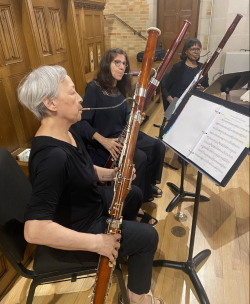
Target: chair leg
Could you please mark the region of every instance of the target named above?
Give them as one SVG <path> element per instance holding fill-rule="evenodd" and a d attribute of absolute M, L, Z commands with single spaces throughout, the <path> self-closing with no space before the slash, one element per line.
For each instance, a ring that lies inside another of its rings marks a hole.
<path fill-rule="evenodd" d="M 128 299 L 127 292 L 125 284 L 122 273 L 120 266 L 121 265 L 117 265 L 114 272 L 116 273 L 118 280 L 120 288 L 123 301 L 124 304 L 130 304 L 129 300 Z"/>
<path fill-rule="evenodd" d="M 30 286 L 30 287 L 27 299 L 26 304 L 32 304 L 35 292 L 35 290 L 38 284 L 33 280 Z"/>

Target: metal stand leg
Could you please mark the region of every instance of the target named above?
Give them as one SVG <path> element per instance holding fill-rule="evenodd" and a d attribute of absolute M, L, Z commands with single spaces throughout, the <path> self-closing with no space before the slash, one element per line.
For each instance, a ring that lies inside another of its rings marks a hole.
<path fill-rule="evenodd" d="M 182 198 L 187 196 L 190 197 L 195 197 L 196 194 L 184 190 L 184 184 L 185 166 L 185 162 L 183 159 L 182 163 L 181 180 L 180 188 L 178 187 L 174 184 L 170 182 L 167 183 L 168 186 L 175 192 L 176 192 L 176 196 L 174 198 L 169 204 L 166 209 L 166 212 L 171 212 L 173 209 Z M 200 194 L 200 199 L 202 199 L 204 201 L 210 201 L 210 199 L 205 196 L 201 195 Z"/>
<path fill-rule="evenodd" d="M 209 300 L 196 272 L 196 267 L 205 259 L 212 253 L 208 249 L 203 251 L 198 254 L 193 258 L 193 251 L 195 238 L 195 234 L 198 214 L 198 210 L 200 197 L 201 184 L 202 178 L 202 174 L 198 171 L 197 183 L 196 187 L 195 200 L 193 216 L 190 241 L 189 249 L 189 253 L 187 262 L 179 262 L 167 260 L 158 260 L 154 261 L 153 266 L 158 267 L 167 267 L 181 270 L 185 272 L 189 277 L 192 282 L 201 303 L 202 304 L 210 304 Z"/>

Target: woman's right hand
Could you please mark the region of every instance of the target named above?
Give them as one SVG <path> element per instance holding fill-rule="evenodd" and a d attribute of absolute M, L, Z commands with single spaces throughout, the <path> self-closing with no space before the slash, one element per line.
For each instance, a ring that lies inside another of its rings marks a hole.
<path fill-rule="evenodd" d="M 169 95 L 167 98 L 166 98 L 169 103 L 171 103 L 173 99 L 173 97 Z"/>
<path fill-rule="evenodd" d="M 118 138 L 103 138 L 102 142 L 101 143 L 104 147 L 107 151 L 108 150 L 113 158 L 117 159 L 119 156 L 123 147 L 122 145 L 117 142 Z"/>
<path fill-rule="evenodd" d="M 111 262 L 113 262 L 118 256 L 118 250 L 120 247 L 120 243 L 121 235 L 119 234 L 114 234 L 110 235 L 106 234 L 98 234 L 96 235 L 97 239 L 95 240 L 97 240 L 96 244 L 97 248 L 96 252 L 101 255 L 104 256 L 108 257 Z"/>

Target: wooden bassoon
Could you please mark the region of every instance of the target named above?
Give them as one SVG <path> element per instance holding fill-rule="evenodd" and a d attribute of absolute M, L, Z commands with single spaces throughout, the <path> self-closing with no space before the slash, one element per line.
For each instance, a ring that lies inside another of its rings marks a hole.
<path fill-rule="evenodd" d="M 108 226 L 106 234 L 115 234 L 121 232 L 122 216 L 124 201 L 129 191 L 132 182 L 133 170 L 134 167 L 133 160 L 141 119 L 141 112 L 143 111 L 146 94 L 149 81 L 150 72 L 152 68 L 157 39 L 160 34 L 160 30 L 156 28 L 148 28 L 148 38 L 142 64 L 142 70 L 139 76 L 139 83 L 134 95 L 135 102 L 134 102 L 129 120 L 127 132 L 122 151 L 119 159 L 118 170 L 115 180 L 113 200 L 109 211 L 110 217 L 108 220 Z M 105 304 L 111 282 L 115 263 L 111 263 L 108 258 L 104 256 L 100 256 L 97 272 L 96 279 L 91 302 L 93 304 Z"/>
<path fill-rule="evenodd" d="M 182 41 L 185 34 L 186 34 L 187 30 L 191 24 L 188 20 L 184 20 L 182 25 L 177 35 L 165 56 L 162 62 L 158 68 L 156 72 L 156 75 L 151 78 L 148 88 L 146 96 L 144 109 L 146 109 L 150 102 L 152 96 L 154 92 L 159 85 L 161 80 L 173 57 L 176 51 L 180 45 Z"/>
<path fill-rule="evenodd" d="M 182 25 L 170 48 L 166 54 L 162 62 L 159 66 L 156 72 L 156 76 L 155 74 L 150 81 L 147 91 L 146 97 L 145 99 L 143 111 L 144 111 L 149 104 L 151 98 L 154 92 L 158 86 L 175 53 L 177 49 L 181 43 L 185 34 L 186 34 L 187 30 L 191 24 L 188 20 L 184 20 Z M 104 167 L 107 168 L 114 168 L 116 167 L 119 160 L 119 158 L 115 159 L 110 155 Z M 123 144 L 123 142 L 126 136 L 127 131 L 127 127 L 128 125 L 127 124 L 123 131 L 118 138 L 118 143 Z"/>
<path fill-rule="evenodd" d="M 198 83 L 200 84 L 205 76 L 206 76 L 208 72 L 218 56 L 221 52 L 228 40 L 234 31 L 239 22 L 243 16 L 241 14 L 237 14 L 234 20 L 228 29 L 223 38 L 219 44 L 216 50 L 213 54 L 211 58 L 209 59 L 202 65 L 201 70 L 203 70 L 201 78 L 200 78 Z"/>

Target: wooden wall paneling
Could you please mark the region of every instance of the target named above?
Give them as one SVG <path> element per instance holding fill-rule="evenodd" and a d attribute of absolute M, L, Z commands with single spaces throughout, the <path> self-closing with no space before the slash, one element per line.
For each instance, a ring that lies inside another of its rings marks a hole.
<path fill-rule="evenodd" d="M 84 68 L 84 70 L 86 74 L 89 70 L 89 66 L 87 53 L 88 53 L 86 42 L 85 22 L 83 7 L 75 7 L 76 17 L 77 24 L 79 37 L 81 49 L 81 57 L 84 63 L 85 70 Z"/>
<path fill-rule="evenodd" d="M 16 90 L 18 83 L 23 76 L 30 71 L 31 65 L 22 27 L 22 17 L 21 15 L 23 2 L 14 0 L 0 0 L 0 146 L 5 148 L 11 152 L 15 151 L 17 153 L 21 146 L 25 146 L 37 129 L 38 122 L 31 119 L 33 114 L 30 113 L 21 106 L 17 99 L 17 94 Z M 0 252 L 0 295 L 10 283 L 16 275 L 16 271 L 9 265 L 4 256 Z M 30 120 L 28 128 L 26 122 L 20 114 L 23 111 L 27 111 L 25 120 Z M 15 82 L 16 78 L 19 80 Z"/>
<path fill-rule="evenodd" d="M 23 19 L 22 25 L 25 37 L 26 43 L 28 47 L 28 51 L 31 63 L 31 68 L 36 68 L 42 65 L 43 63 L 43 54 L 42 49 L 39 42 L 40 40 L 39 32 L 37 27 L 36 20 L 31 0 L 22 0 L 23 5 L 22 6 L 22 21 Z"/>
<path fill-rule="evenodd" d="M 17 100 L 18 100 L 17 93 L 17 89 L 20 82 L 25 76 L 26 73 L 20 73 L 22 74 L 13 75 L 9 77 L 13 93 L 15 96 L 15 101 L 17 101 L 17 106 L 19 110 L 19 116 L 22 122 L 25 136 L 25 140 L 27 144 L 27 142 L 31 142 L 34 136 L 40 125 L 40 123 L 33 113 L 32 113 L 25 107 L 20 104 Z"/>
<path fill-rule="evenodd" d="M 93 15 L 90 10 L 85 11 L 84 9 L 85 30 L 86 35 L 85 37 L 85 41 L 87 50 L 87 54 L 88 72 L 94 71 L 93 70 L 93 65 L 95 65 L 94 61 L 94 56 L 96 56 L 95 52 L 94 37 Z M 91 56 L 91 52 L 93 55 L 93 60 L 92 60 Z M 93 61 L 93 62 L 91 65 L 91 61 Z"/>
<path fill-rule="evenodd" d="M 102 11 L 89 10 L 85 10 L 85 29 L 86 35 L 85 42 L 87 46 L 88 54 L 88 60 L 89 64 L 88 67 L 88 71 L 91 72 L 92 70 L 93 64 L 95 70 L 99 64 L 98 55 L 100 60 L 104 53 L 104 38 L 103 19 L 103 15 Z M 90 57 L 91 53 L 93 53 L 93 57 L 94 63 L 92 63 L 92 58 Z"/>
<path fill-rule="evenodd" d="M 0 145 L 11 152 L 25 145 L 30 140 L 30 136 L 27 137 L 25 124 L 20 115 L 20 109 L 22 108 L 17 99 L 17 95 L 15 91 L 17 86 L 14 89 L 11 82 L 11 78 L 20 74 L 25 75 L 30 69 L 30 62 L 22 28 L 21 18 L 22 4 L 21 2 L 10 0 L 0 0 L 0 68 L 1 90 L 1 98 L 0 105 L 1 109 L 0 132 Z M 37 127 L 37 121 L 33 127 L 33 134 L 35 134 Z M 28 118 L 32 117 L 32 113 L 27 113 Z"/>
<path fill-rule="evenodd" d="M 104 52 L 104 33 L 103 16 L 103 12 L 105 1 L 97 1 L 79 0 L 75 2 L 76 14 L 78 21 L 77 20 L 78 28 L 82 40 L 82 50 L 84 59 L 86 79 L 92 79 L 98 66 L 98 64 Z"/>
<path fill-rule="evenodd" d="M 75 84 L 78 92 L 83 93 L 86 85 L 85 80 L 84 69 L 78 48 L 79 40 L 77 29 L 73 0 L 24 0 L 26 5 L 22 17 L 29 21 L 25 26 L 24 24 L 26 43 L 33 46 L 29 50 L 33 68 L 43 65 L 61 65 L 66 68 L 69 75 Z"/>
<path fill-rule="evenodd" d="M 72 54 L 72 58 L 74 71 L 76 77 L 75 82 L 77 91 L 81 95 L 85 93 L 86 82 L 85 77 L 85 73 L 84 60 L 82 56 L 80 41 L 80 37 L 78 31 L 76 18 L 74 1 L 72 0 L 66 0 L 65 5 L 67 1 L 66 20 L 66 24 L 69 38 L 70 46 Z"/>
<path fill-rule="evenodd" d="M 0 102 L 0 147 L 4 147 L 10 151 L 13 151 L 19 148 L 19 143 L 11 111 L 8 101 L 7 97 L 7 93 L 2 79 L 0 79 L 0 97 L 1 95 Z"/>
<path fill-rule="evenodd" d="M 104 29 L 103 18 L 103 14 L 102 12 L 98 12 L 98 15 L 96 12 L 94 15 L 94 21 L 93 19 L 94 25 L 94 29 L 96 44 L 96 54 L 95 61 L 96 59 L 96 64 L 97 66 L 99 62 L 104 53 Z"/>
<path fill-rule="evenodd" d="M 72 79 L 75 83 L 75 77 L 74 72 L 72 66 L 72 61 L 70 49 L 68 39 L 67 29 L 65 24 L 66 22 L 65 18 L 66 14 L 64 5 L 62 0 L 31 0 L 33 8 L 33 12 L 35 19 L 38 35 L 36 38 L 36 42 L 40 51 L 42 65 L 53 65 L 60 64 L 60 62 L 64 62 L 69 61 L 69 70 L 67 70 L 68 74 Z"/>

